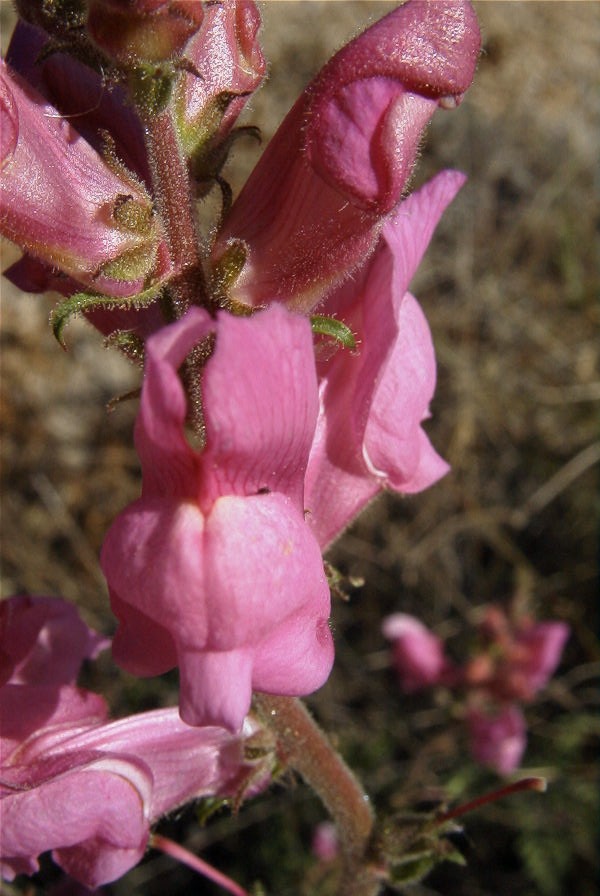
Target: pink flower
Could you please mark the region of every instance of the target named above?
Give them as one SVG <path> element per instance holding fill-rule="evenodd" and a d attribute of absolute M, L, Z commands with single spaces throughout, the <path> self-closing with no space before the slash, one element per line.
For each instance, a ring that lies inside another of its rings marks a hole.
<path fill-rule="evenodd" d="M 7 881 L 20 873 L 33 874 L 38 868 L 37 856 L 51 848 L 55 861 L 78 881 L 93 888 L 121 876 L 139 861 L 146 849 L 151 825 L 163 814 L 196 797 L 238 795 L 249 788 L 254 792 L 266 784 L 269 772 L 245 760 L 243 739 L 258 731 L 255 721 L 245 720 L 241 739 L 220 728 L 193 728 L 182 723 L 176 709 L 156 710 L 109 723 L 103 698 L 73 686 L 83 655 L 92 655 L 103 640 L 79 621 L 75 610 L 56 598 L 11 598 L 1 604 L 8 623 L 0 633 L 0 648 L 4 655 L 21 656 L 22 662 L 8 682 L 0 688 L 0 712 L 4 723 L 0 743 L 0 871 Z M 70 653 L 71 669 L 67 672 L 64 653 Z M 34 644 L 30 639 L 37 624 L 38 636 Z M 45 684 L 39 683 L 45 670 Z"/>
<path fill-rule="evenodd" d="M 85 290 L 113 297 L 129 297 L 151 288 L 157 289 L 179 273 L 170 256 L 150 194 L 151 177 L 142 128 L 120 85 L 107 86 L 99 73 L 66 53 L 55 51 L 43 58 L 48 46 L 48 33 L 21 20 L 14 31 L 8 54 L 9 66 L 1 77 L 2 158 L 12 162 L 3 172 L 3 193 L 0 197 L 0 232 L 25 250 L 25 256 L 5 273 L 18 287 L 31 292 L 55 290 L 66 296 Z M 185 58 L 193 73 L 182 75 L 173 105 L 181 142 L 198 179 L 217 174 L 228 152 L 227 137 L 250 94 L 260 85 L 266 67 L 258 39 L 260 16 L 252 0 L 211 4 L 144 0 L 130 9 L 143 33 L 149 22 L 148 51 L 157 37 L 157 47 L 174 39 L 178 46 L 186 33 Z M 127 328 L 144 338 L 164 323 L 156 303 L 146 307 L 89 310 L 86 315 L 104 334 Z M 104 133 L 109 132 L 118 164 L 106 164 Z M 93 27 L 107 21 L 99 0 L 93 11 Z M 29 11 L 36 22 L 54 25 L 35 5 Z M 107 10 L 119 19 L 123 5 L 106 0 Z M 122 27 L 111 38 L 121 40 Z M 161 33 L 155 29 L 160 18 Z"/>
<path fill-rule="evenodd" d="M 334 56 L 303 93 L 275 135 L 233 207 L 216 242 L 215 257 L 221 256 L 233 242 L 243 241 L 247 254 L 246 264 L 231 291 L 233 300 L 257 306 L 278 299 L 306 312 L 316 304 L 329 288 L 358 266 L 374 248 L 386 216 L 396 207 L 412 170 L 422 132 L 438 105 L 457 105 L 471 82 L 481 42 L 472 5 L 462 0 L 409 0 L 363 33 Z"/>
<path fill-rule="evenodd" d="M 0 186 L 0 232 L 45 263 L 60 270 L 85 286 L 115 296 L 130 295 L 143 287 L 146 278 L 154 275 L 154 269 L 164 268 L 160 232 L 153 217 L 151 198 L 137 179 L 116 173 L 75 130 L 70 122 L 14 71 L 0 61 L 0 126 L 5 135 L 2 142 L 2 178 Z"/>
<path fill-rule="evenodd" d="M 344 283 L 327 298 L 321 310 L 344 321 L 357 336 L 357 353 L 340 349 L 318 364 L 321 410 L 307 474 L 306 505 L 311 514 L 309 519 L 322 546 L 330 543 L 382 487 L 405 493 L 417 492 L 435 483 L 449 468 L 433 448 L 421 425 L 428 416 L 436 379 L 435 355 L 428 324 L 415 298 L 407 290 L 442 213 L 464 182 L 463 174 L 445 170 L 402 203 L 386 223 L 375 254 L 355 278 Z"/>
<path fill-rule="evenodd" d="M 383 635 L 393 643 L 393 660 L 401 689 L 407 694 L 432 686 L 441 682 L 449 665 L 444 653 L 442 641 L 432 633 L 416 618 L 402 613 L 396 613 L 385 618 L 382 627 Z"/>
<path fill-rule="evenodd" d="M 334 657 L 328 624 L 329 594 L 319 547 L 304 518 L 303 483 L 318 410 L 317 387 L 309 322 L 276 305 L 248 319 L 219 313 L 216 320 L 197 308 L 149 340 L 141 405 L 136 428 L 136 443 L 143 471 L 142 497 L 122 513 L 108 532 L 100 560 L 109 585 L 112 607 L 120 622 L 112 647 L 116 662 L 135 675 L 155 675 L 180 666 L 182 718 L 193 724 L 219 724 L 238 731 L 249 708 L 252 690 L 295 695 L 309 693 L 326 681 Z M 201 451 L 190 446 L 185 434 L 186 401 L 177 370 L 190 351 L 214 332 L 217 344 L 202 373 L 202 403 L 207 442 Z"/>
<path fill-rule="evenodd" d="M 510 774 L 520 764 L 526 745 L 526 725 L 524 717 L 518 707 L 513 704 L 507 704 L 491 714 L 475 708 L 470 709 L 467 716 L 471 752 L 475 761 L 490 767 L 502 775 Z"/>
<path fill-rule="evenodd" d="M 244 763 L 243 740 L 257 730 L 253 722 L 245 722 L 240 738 L 219 727 L 194 728 L 182 722 L 176 708 L 152 711 L 113 722 L 90 722 L 83 712 L 79 718 L 74 711 L 68 721 L 58 715 L 51 717 L 46 728 L 36 729 L 34 704 L 23 703 L 31 713 L 35 733 L 2 759 L 0 791 L 2 818 L 0 849 L 2 875 L 10 881 L 16 873 L 32 874 L 38 869 L 37 856 L 52 848 L 55 861 L 74 878 L 92 888 L 118 878 L 140 861 L 146 849 L 151 825 L 162 815 L 191 800 L 203 796 L 232 796 L 240 792 L 251 778 L 252 766 Z M 0 691 L 0 705 L 5 708 Z"/>
<path fill-rule="evenodd" d="M 529 616 L 512 620 L 500 607 L 489 606 L 480 627 L 480 634 L 483 640 L 482 651 L 469 661 L 464 668 L 462 676 L 466 686 L 481 690 L 494 699 L 505 701 L 531 701 L 540 690 L 546 685 L 559 663 L 565 643 L 569 635 L 569 626 L 565 623 L 557 621 L 534 622 Z"/>

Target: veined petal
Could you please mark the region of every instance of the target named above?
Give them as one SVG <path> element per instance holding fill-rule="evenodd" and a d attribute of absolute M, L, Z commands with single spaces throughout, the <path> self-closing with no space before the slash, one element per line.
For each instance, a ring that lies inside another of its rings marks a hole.
<path fill-rule="evenodd" d="M 29 777 L 29 788 L 6 794 L 2 800 L 2 830 L 0 844 L 3 875 L 9 879 L 18 873 L 32 873 L 38 870 L 37 855 L 54 848 L 56 861 L 74 877 L 89 886 L 95 887 L 121 876 L 138 862 L 145 851 L 150 826 L 139 792 L 126 774 L 135 768 L 135 762 L 121 762 L 112 769 L 106 767 L 105 760 L 98 758 L 78 767 L 75 755 L 70 769 L 52 777 L 51 760 L 46 759 L 45 780 L 38 786 Z M 141 779 L 136 768 L 136 784 Z M 147 771 L 147 784 L 151 780 Z"/>

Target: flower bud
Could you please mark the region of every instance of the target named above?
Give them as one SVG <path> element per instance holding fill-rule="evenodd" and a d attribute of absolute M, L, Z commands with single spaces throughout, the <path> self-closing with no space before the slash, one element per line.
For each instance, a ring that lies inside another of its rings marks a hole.
<path fill-rule="evenodd" d="M 130 68 L 140 62 L 155 63 L 170 60 L 180 55 L 187 42 L 200 26 L 204 17 L 204 4 L 195 0 L 90 0 L 87 22 L 87 31 L 93 42 L 110 58 L 123 68 Z"/>
<path fill-rule="evenodd" d="M 249 0 L 226 0 L 207 8 L 203 23 L 186 47 L 184 55 L 195 71 L 184 74 L 176 89 L 175 112 L 179 135 L 186 152 L 191 156 L 204 156 L 217 144 L 221 143 L 231 129 L 251 93 L 260 86 L 266 71 L 266 63 L 258 38 L 261 21 L 257 5 Z"/>
<path fill-rule="evenodd" d="M 440 682 L 448 663 L 445 657 L 441 640 L 427 629 L 418 619 L 407 614 L 397 613 L 385 618 L 383 625 L 383 635 L 393 642 L 393 658 L 401 689 L 406 693 L 411 693 L 434 685 Z"/>

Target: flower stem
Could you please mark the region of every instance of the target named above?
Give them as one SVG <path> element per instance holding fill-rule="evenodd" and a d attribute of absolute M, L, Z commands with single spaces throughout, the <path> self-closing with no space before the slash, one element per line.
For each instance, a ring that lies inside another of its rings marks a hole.
<path fill-rule="evenodd" d="M 288 766 L 296 770 L 319 797 L 331 815 L 338 829 L 344 865 L 338 891 L 341 896 L 376 896 L 381 884 L 365 864 L 365 854 L 374 825 L 374 814 L 369 800 L 353 773 L 334 749 L 301 702 L 294 698 L 255 693 L 255 706 L 264 721 L 276 734 L 282 755 Z"/>
<path fill-rule="evenodd" d="M 151 169 L 156 204 L 164 226 L 171 257 L 178 274 L 169 281 L 168 291 L 163 297 L 167 319 L 177 320 L 193 305 L 200 305 L 210 309 L 214 307 L 208 291 L 203 265 L 202 245 L 196 222 L 192 187 L 187 160 L 180 145 L 170 108 L 166 108 L 157 113 L 144 113 L 143 108 L 138 110 L 142 121 Z M 204 420 L 197 363 L 190 357 L 184 364 L 182 375 L 188 398 L 188 421 L 202 443 L 204 436 Z"/>
<path fill-rule="evenodd" d="M 233 880 L 186 849 L 168 838 L 158 834 L 153 834 L 150 838 L 150 846 L 155 849 L 161 851 L 209 879 L 234 896 L 250 896 L 247 892 Z"/>
<path fill-rule="evenodd" d="M 201 242 L 196 224 L 191 184 L 187 160 L 181 148 L 172 117 L 171 111 L 168 107 L 155 114 L 144 114 L 140 111 L 151 168 L 156 204 L 165 228 L 165 233 L 175 268 L 181 273 L 169 282 L 169 289 L 173 303 L 174 316 L 179 319 L 192 304 L 209 307 L 210 303 L 202 261 Z"/>

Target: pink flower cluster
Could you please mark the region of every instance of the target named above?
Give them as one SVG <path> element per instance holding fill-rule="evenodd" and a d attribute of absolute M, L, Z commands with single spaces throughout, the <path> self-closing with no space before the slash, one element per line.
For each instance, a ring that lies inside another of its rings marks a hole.
<path fill-rule="evenodd" d="M 81 664 L 110 645 L 82 622 L 74 607 L 57 598 L 19 596 L 3 600 L 0 606 L 0 713 L 3 722 L 0 743 L 0 873 L 7 880 L 37 871 L 39 854 L 51 849 L 55 862 L 77 880 L 92 889 L 115 879 L 137 864 L 146 850 L 151 826 L 160 816 L 195 798 L 206 796 L 234 797 L 249 789 L 255 792 L 269 782 L 268 769 L 244 758 L 244 740 L 261 730 L 254 720 L 246 718 L 240 736 L 216 727 L 191 727 L 181 721 L 176 708 L 154 710 L 111 722 L 103 697 L 75 686 Z"/>
<path fill-rule="evenodd" d="M 131 325 L 142 335 L 160 329 L 146 344 L 146 365 L 136 440 L 143 471 L 142 497 L 122 514 L 108 533 L 101 557 L 119 624 L 112 650 L 120 665 L 137 675 L 153 675 L 180 666 L 182 717 L 191 723 L 241 727 L 254 689 L 281 694 L 306 694 L 325 682 L 333 660 L 328 591 L 320 553 L 382 487 L 413 493 L 432 484 L 448 470 L 421 428 L 435 387 L 435 359 L 428 325 L 408 286 L 441 215 L 465 179 L 459 172 L 445 172 L 400 203 L 424 126 L 438 106 L 456 106 L 471 81 L 479 48 L 479 32 L 469 3 L 411 1 L 379 22 L 337 54 L 298 101 L 272 141 L 217 235 L 212 253 L 217 268 L 232 247 L 242 246 L 245 262 L 230 291 L 232 303 L 271 307 L 248 317 L 192 311 L 171 327 L 160 326 L 159 307 L 91 312 L 91 319 L 107 333 Z M 65 295 L 84 285 L 114 299 L 166 283 L 175 275 L 163 226 L 152 211 L 149 170 L 138 126 L 118 89 L 106 95 L 84 64 L 58 53 L 34 66 L 31 50 L 44 47 L 43 32 L 20 23 L 1 74 L 4 173 L 0 203 L 1 230 L 28 251 L 8 275 L 25 287 L 58 286 Z M 227 88 L 242 102 L 263 76 L 264 62 L 256 40 L 258 14 L 253 3 L 208 5 L 202 26 L 184 49 L 202 76 L 186 75 L 176 103 L 184 141 L 191 146 L 194 121 L 205 127 L 216 98 Z M 176 373 L 192 349 L 210 337 L 216 347 L 201 376 L 206 439 L 200 451 L 186 440 L 187 399 Z M 316 363 L 308 320 L 283 308 L 308 311 L 319 303 L 319 313 L 341 320 L 356 334 L 357 351 L 339 348 Z M 110 116 L 115 153 L 133 170 L 99 155 L 98 129 Z M 224 138 L 242 104 L 237 100 L 211 135 L 211 145 Z M 64 118 L 57 110 L 69 109 L 81 93 L 89 100 L 83 120 Z"/>
<path fill-rule="evenodd" d="M 47 848 L 72 876 L 93 887 L 119 876 L 143 855 L 150 826 L 161 814 L 194 795 L 233 793 L 248 778 L 242 740 L 254 731 L 248 716 L 253 691 L 282 695 L 306 695 L 324 684 L 333 663 L 329 589 L 321 553 L 382 488 L 410 494 L 434 484 L 448 469 L 423 430 L 435 386 L 435 357 L 427 320 L 408 288 L 441 216 L 465 180 L 459 172 L 445 171 L 403 200 L 424 128 L 438 107 L 455 108 L 471 83 L 481 43 L 475 16 L 468 0 L 409 0 L 342 49 L 299 97 L 230 210 L 221 171 L 245 101 L 262 81 L 266 66 L 258 38 L 260 15 L 252 0 L 200 4 L 173 0 L 100 0 L 74 5 L 67 34 L 61 33 L 61 5 L 20 0 L 21 20 L 0 70 L 0 231 L 25 251 L 6 275 L 27 291 L 57 290 L 105 334 L 134 336 L 143 346 L 144 374 L 134 439 L 142 467 L 142 496 L 119 515 L 105 538 L 101 559 L 118 628 L 111 647 L 118 664 L 135 675 L 150 676 L 180 668 L 180 711 L 166 709 L 110 723 L 103 699 L 74 687 L 79 664 L 99 649 L 98 639 L 59 602 L 17 598 L 3 605 L 6 676 L 0 696 L 5 717 L 2 763 L 3 826 L 1 852 L 5 876 L 35 871 L 38 854 Z M 188 210 L 216 182 L 223 191 L 224 220 L 214 226 L 210 243 L 186 256 L 175 235 L 176 215 L 152 132 L 162 123 Z M 309 316 L 317 308 L 320 318 L 353 334 L 355 348 L 316 344 Z M 66 636 L 70 645 L 62 657 L 56 646 Z"/>
<path fill-rule="evenodd" d="M 442 640 L 415 618 L 405 614 L 393 614 L 384 620 L 383 633 L 393 644 L 393 660 L 401 690 L 407 694 L 439 684 L 467 692 L 466 717 L 472 754 L 477 762 L 491 767 L 501 774 L 509 774 L 519 765 L 526 747 L 526 723 L 519 704 L 531 702 L 552 676 L 559 663 L 569 632 L 568 626 L 562 622 L 536 622 L 527 616 L 512 620 L 499 606 L 487 606 L 478 630 L 478 645 L 470 660 L 458 667 L 447 657 Z"/>

